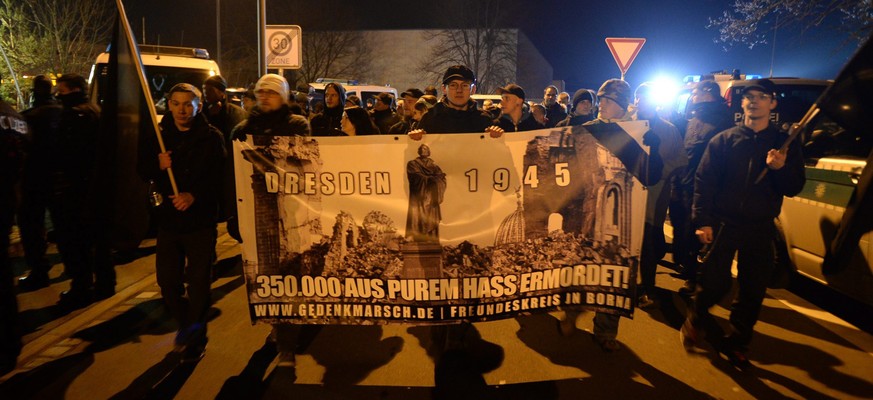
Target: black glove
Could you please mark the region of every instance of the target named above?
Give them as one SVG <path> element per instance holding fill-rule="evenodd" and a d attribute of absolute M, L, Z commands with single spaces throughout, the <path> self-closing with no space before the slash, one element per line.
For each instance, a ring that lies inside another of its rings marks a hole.
<path fill-rule="evenodd" d="M 245 142 L 247 138 L 246 134 L 241 130 L 240 130 L 233 132 L 233 134 L 232 139 L 238 141 Z"/>
<path fill-rule="evenodd" d="M 660 144 L 660 138 L 650 130 L 643 135 L 643 144 L 648 146 L 653 149 L 657 148 Z"/>

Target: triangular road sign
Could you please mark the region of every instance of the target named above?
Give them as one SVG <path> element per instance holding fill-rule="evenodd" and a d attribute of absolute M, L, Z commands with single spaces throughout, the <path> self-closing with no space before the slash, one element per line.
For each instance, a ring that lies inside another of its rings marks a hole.
<path fill-rule="evenodd" d="M 617 64 L 623 75 L 625 74 L 645 43 L 646 39 L 642 38 L 606 38 L 605 41 Z"/>

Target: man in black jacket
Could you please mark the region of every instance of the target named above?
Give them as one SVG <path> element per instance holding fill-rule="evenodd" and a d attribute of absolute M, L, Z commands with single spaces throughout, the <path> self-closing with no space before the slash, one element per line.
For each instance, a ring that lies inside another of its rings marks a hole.
<path fill-rule="evenodd" d="M 162 120 L 160 126 L 166 152 L 159 152 L 156 139 L 150 138 L 150 152 L 140 155 L 139 172 L 146 179 L 155 181 L 163 198 L 155 213 L 158 227 L 156 255 L 156 273 L 162 296 L 172 316 L 179 324 L 174 351 L 182 353 L 182 362 L 194 362 L 202 357 L 207 341 L 206 330 L 207 314 L 210 304 L 211 267 L 213 262 L 218 206 L 225 153 L 224 142 L 220 131 L 210 125 L 200 112 L 201 92 L 191 84 L 179 83 L 168 92 L 168 104 L 171 114 Z M 175 189 L 171 186 L 168 171 L 171 167 L 177 184 Z"/>
<path fill-rule="evenodd" d="M 674 240 L 673 245 L 674 261 L 683 265 L 682 274 L 687 283 L 679 291 L 683 294 L 692 294 L 696 286 L 698 265 L 696 257 L 700 249 L 700 243 L 691 227 L 691 212 L 694 190 L 694 178 L 701 159 L 708 143 L 716 134 L 734 126 L 733 117 L 720 93 L 720 86 L 715 81 L 708 80 L 697 83 L 691 94 L 691 119 L 686 123 L 684 147 L 688 162 L 683 173 L 673 179 L 673 201 L 670 207 L 670 217 L 674 230 Z"/>
<path fill-rule="evenodd" d="M 705 332 L 718 351 L 726 356 L 735 367 L 743 369 L 750 365 L 746 354 L 767 288 L 768 279 L 775 267 L 773 241 L 776 234 L 774 219 L 779 215 L 784 196 L 794 196 L 802 190 L 805 182 L 804 167 L 799 143 L 794 140 L 785 152 L 780 150 L 788 137 L 769 121 L 770 112 L 776 107 L 775 88 L 771 81 L 763 78 L 745 88 L 742 96 L 743 124 L 717 134 L 708 144 L 697 171 L 692 217 L 700 241 L 709 247 L 703 262 L 693 305 L 681 330 L 684 345 L 688 348 L 699 343 L 700 333 Z M 731 263 L 738 252 L 737 279 L 739 290 L 730 312 L 730 333 L 722 339 L 722 331 L 708 311 L 729 292 L 732 285 Z M 763 179 L 758 181 L 762 171 L 767 171 Z"/>
<path fill-rule="evenodd" d="M 28 127 L 23 117 L 16 112 L 8 103 L 0 99 L 0 251 L 0 310 L 0 377 L 14 369 L 22 347 L 20 326 L 19 328 L 17 301 L 13 283 L 14 275 L 8 252 L 10 242 L 9 235 L 12 227 L 16 202 L 16 190 L 25 158 L 25 146 Z"/>
<path fill-rule="evenodd" d="M 59 133 L 63 107 L 54 100 L 51 93 L 52 83 L 48 77 L 41 75 L 33 78 L 33 100 L 32 107 L 22 112 L 30 127 L 30 137 L 22 182 L 22 199 L 17 219 L 20 230 L 27 265 L 30 269 L 29 275 L 18 279 L 18 291 L 32 291 L 49 286 L 49 272 L 51 265 L 46 256 L 47 242 L 46 244 L 45 214 L 51 193 L 47 184 L 50 178 L 48 169 L 49 161 L 47 152 L 49 141 Z"/>
<path fill-rule="evenodd" d="M 546 128 L 543 125 L 536 121 L 525 102 L 525 92 L 518 84 L 509 84 L 504 87 L 498 88 L 497 91 L 501 96 L 501 115 L 493 122 L 506 132 L 514 132 L 527 131 Z"/>
<path fill-rule="evenodd" d="M 493 125 L 492 118 L 486 113 L 478 109 L 475 101 L 470 98 L 476 91 L 476 81 L 475 74 L 468 67 L 461 65 L 456 65 L 448 68 L 443 77 L 443 90 L 445 94 L 435 106 L 423 116 L 418 129 L 412 130 L 408 134 L 413 140 L 420 140 L 424 133 L 468 133 L 489 132 L 493 138 L 502 136 L 503 130 Z"/>
<path fill-rule="evenodd" d="M 104 231 L 96 231 L 98 213 L 106 211 L 95 209 L 96 193 L 99 189 L 94 186 L 95 161 L 97 157 L 96 144 L 98 140 L 100 112 L 99 108 L 89 102 L 86 94 L 88 86 L 84 78 L 76 74 L 65 74 L 57 79 L 57 96 L 63 106 L 59 128 L 48 142 L 47 158 L 52 192 L 49 207 L 59 250 L 67 274 L 71 279 L 70 290 L 61 293 L 58 305 L 64 311 L 85 307 L 93 301 L 95 296 L 99 299 L 113 296 L 116 277 Z"/>
<path fill-rule="evenodd" d="M 562 104 L 558 103 L 557 100 L 558 90 L 556 86 L 550 85 L 544 89 L 544 99 L 542 104 L 546 110 L 546 127 L 550 128 L 555 126 L 567 117 L 567 111 Z"/>

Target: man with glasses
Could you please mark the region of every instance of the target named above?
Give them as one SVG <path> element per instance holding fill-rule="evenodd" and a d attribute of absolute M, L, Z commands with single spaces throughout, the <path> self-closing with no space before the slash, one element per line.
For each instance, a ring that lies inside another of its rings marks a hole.
<path fill-rule="evenodd" d="M 411 138 L 419 141 L 424 133 L 459 133 L 488 132 L 493 137 L 500 137 L 504 131 L 493 124 L 490 115 L 478 109 L 476 102 L 470 98 L 476 91 L 476 81 L 475 74 L 468 67 L 461 65 L 456 65 L 448 68 L 443 77 L 442 89 L 445 94 L 431 110 L 423 116 L 418 129 L 413 130 L 408 133 Z"/>
<path fill-rule="evenodd" d="M 688 317 L 680 331 L 686 350 L 700 343 L 701 334 L 705 333 L 709 342 L 739 370 L 751 366 L 746 354 L 767 287 L 767 283 L 775 267 L 773 242 L 776 234 L 774 219 L 779 215 L 784 196 L 793 196 L 800 192 L 805 183 L 804 166 L 799 142 L 793 141 L 784 153 L 780 149 L 789 137 L 769 121 L 770 114 L 777 104 L 774 85 L 769 79 L 754 81 L 744 89 L 742 97 L 743 120 L 740 125 L 717 134 L 708 144 L 697 170 L 692 216 L 698 239 L 709 248 L 703 259 L 696 293 Z M 722 337 L 723 331 L 708 311 L 730 291 L 732 284 L 731 263 L 738 252 L 737 274 L 738 293 L 731 307 L 729 335 Z M 758 181 L 764 169 L 767 174 Z"/>

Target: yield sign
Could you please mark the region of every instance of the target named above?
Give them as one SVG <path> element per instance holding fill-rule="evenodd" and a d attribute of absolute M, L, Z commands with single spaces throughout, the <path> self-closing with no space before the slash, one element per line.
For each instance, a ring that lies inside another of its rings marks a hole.
<path fill-rule="evenodd" d="M 625 74 L 641 49 L 646 40 L 643 38 L 606 38 L 605 40 L 607 45 L 623 75 Z"/>

